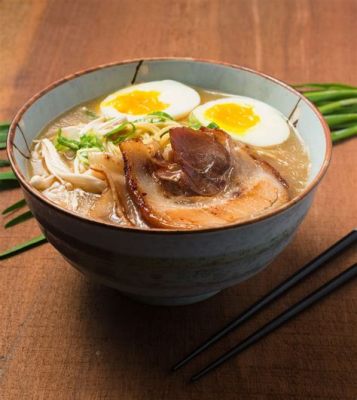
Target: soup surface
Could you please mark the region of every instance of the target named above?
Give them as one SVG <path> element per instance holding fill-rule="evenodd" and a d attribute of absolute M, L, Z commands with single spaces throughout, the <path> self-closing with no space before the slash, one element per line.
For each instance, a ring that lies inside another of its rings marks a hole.
<path fill-rule="evenodd" d="M 177 229 L 181 230 L 214 227 L 248 220 L 278 208 L 296 196 L 306 185 L 310 166 L 308 153 L 296 129 L 276 110 L 266 104 L 253 99 L 189 87 L 174 81 L 159 81 L 132 86 L 80 105 L 62 115 L 46 127 L 33 143 L 29 168 L 30 183 L 51 201 L 62 207 L 92 219 L 127 227 Z"/>

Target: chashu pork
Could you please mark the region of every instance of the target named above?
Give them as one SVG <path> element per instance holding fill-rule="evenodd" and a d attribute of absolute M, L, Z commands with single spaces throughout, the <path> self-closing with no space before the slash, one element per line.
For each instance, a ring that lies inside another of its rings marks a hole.
<path fill-rule="evenodd" d="M 267 163 L 256 158 L 247 147 L 234 141 L 223 131 L 204 128 L 198 131 L 188 128 L 172 128 L 170 132 L 172 155 L 170 162 L 153 155 L 149 148 L 137 139 L 129 140 L 119 144 L 123 157 L 127 189 L 142 218 L 149 227 L 172 229 L 194 229 L 215 227 L 250 219 L 279 207 L 289 200 L 287 184 L 275 169 Z"/>

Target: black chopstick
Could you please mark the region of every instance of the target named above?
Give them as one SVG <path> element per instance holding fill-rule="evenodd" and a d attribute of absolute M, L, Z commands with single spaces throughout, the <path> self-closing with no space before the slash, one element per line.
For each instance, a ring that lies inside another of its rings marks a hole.
<path fill-rule="evenodd" d="M 214 334 L 201 345 L 194 350 L 188 355 L 172 367 L 172 370 L 175 371 L 183 366 L 202 352 L 242 324 L 283 294 L 289 289 L 297 284 L 334 257 L 341 253 L 352 244 L 357 241 L 357 230 L 355 229 L 340 240 L 327 249 L 322 253 L 269 292 L 269 293 L 259 300 L 226 325 L 222 330 Z"/>
<path fill-rule="evenodd" d="M 357 276 L 357 263 L 326 283 L 310 294 L 292 306 L 275 318 L 249 336 L 244 340 L 196 374 L 192 376 L 191 380 L 192 382 L 196 381 L 234 356 L 242 352 L 299 314 L 311 306 L 327 296 L 340 287 Z"/>

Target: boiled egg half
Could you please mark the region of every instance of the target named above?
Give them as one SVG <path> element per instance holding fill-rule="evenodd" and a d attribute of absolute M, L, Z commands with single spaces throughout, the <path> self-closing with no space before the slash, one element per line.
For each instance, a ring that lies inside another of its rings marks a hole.
<path fill-rule="evenodd" d="M 280 144 L 289 138 L 290 128 L 284 116 L 277 110 L 265 103 L 248 97 L 237 96 L 210 101 L 194 109 L 192 113 L 193 118 L 200 122 L 202 125 L 207 126 L 212 123 L 218 125 L 220 129 L 224 130 L 235 139 L 251 145 L 263 147 L 271 146 Z"/>
<path fill-rule="evenodd" d="M 100 108 L 103 115 L 110 118 L 122 116 L 127 118 L 127 120 L 132 121 L 144 116 L 153 112 L 162 111 L 177 119 L 183 118 L 199 105 L 200 101 L 200 96 L 195 90 L 181 83 L 171 80 L 162 80 L 143 83 L 124 88 L 106 97 L 100 104 Z"/>

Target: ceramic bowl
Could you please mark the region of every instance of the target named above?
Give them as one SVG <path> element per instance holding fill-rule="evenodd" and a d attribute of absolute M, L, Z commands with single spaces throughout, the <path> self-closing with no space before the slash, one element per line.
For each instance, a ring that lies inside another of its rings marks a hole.
<path fill-rule="evenodd" d="M 309 209 L 316 189 L 328 166 L 331 152 L 330 132 L 326 124 L 314 106 L 294 89 L 271 77 L 243 67 L 211 61 L 175 58 L 163 59 L 131 60 L 102 66 L 74 74 L 54 83 L 30 99 L 13 120 L 8 138 L 8 155 L 13 169 L 19 180 L 27 202 L 47 239 L 63 256 L 69 263 L 89 277 L 145 303 L 172 305 L 193 303 L 207 298 L 250 277 L 268 265 L 287 245 Z M 54 205 L 28 184 L 26 161 L 32 141 L 47 124 L 64 112 L 81 103 L 131 84 L 162 79 L 173 79 L 190 85 L 223 92 L 252 97 L 266 102 L 294 121 L 309 150 L 311 159 L 311 169 L 306 189 L 289 203 L 269 214 L 246 222 L 218 228 L 187 231 L 144 230 L 118 227 L 84 218 Z"/>

